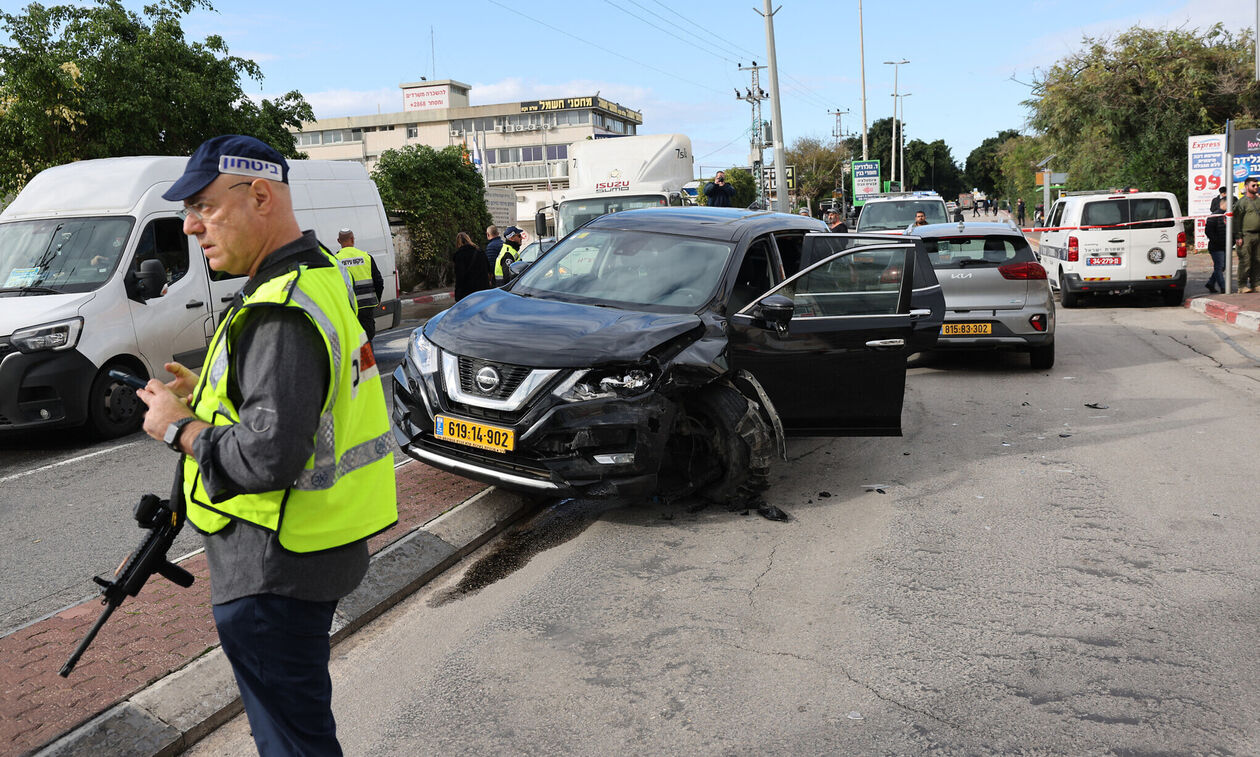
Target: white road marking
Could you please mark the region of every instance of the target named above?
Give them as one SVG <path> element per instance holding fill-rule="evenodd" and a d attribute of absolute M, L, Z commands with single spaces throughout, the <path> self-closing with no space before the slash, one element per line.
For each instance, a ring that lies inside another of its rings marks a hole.
<path fill-rule="evenodd" d="M 0 478 L 0 484 L 29 475 L 88 459 L 93 457 L 127 448 L 149 440 L 145 439 L 136 441 L 118 446 L 100 450 L 26 471 Z"/>

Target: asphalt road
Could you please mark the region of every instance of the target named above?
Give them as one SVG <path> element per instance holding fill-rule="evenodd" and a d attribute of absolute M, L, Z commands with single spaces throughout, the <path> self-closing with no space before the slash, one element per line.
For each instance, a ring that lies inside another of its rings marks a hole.
<path fill-rule="evenodd" d="M 1260 754 L 1259 518 L 1255 508 L 1255 419 L 1260 416 L 1260 339 L 1181 309 L 1148 308 L 1127 299 L 1060 313 L 1057 366 L 1049 372 L 1031 372 L 1024 356 L 977 355 L 928 358 L 909 371 L 903 438 L 794 441 L 766 499 L 792 516 L 786 524 L 718 506 L 644 504 L 617 508 L 564 501 L 490 545 L 334 650 L 335 709 L 347 754 L 511 753 L 644 754 Z M 193 755 L 237 755 L 253 748 L 242 716 L 193 748 Z"/>
<path fill-rule="evenodd" d="M 141 433 L 106 442 L 92 442 L 83 429 L 0 437 L 0 515 L 6 524 L 0 535 L 0 636 L 99 592 L 90 576 L 111 574 L 139 540 L 141 534 L 132 517 L 132 507 L 143 493 L 169 494 L 177 460 L 162 444 Z M 386 378 L 405 356 L 407 334 L 423 320 L 407 319 L 396 329 L 379 333 L 373 341 L 382 377 Z M 183 555 L 201 548 L 201 538 L 187 527 L 176 540 L 171 556 Z"/>

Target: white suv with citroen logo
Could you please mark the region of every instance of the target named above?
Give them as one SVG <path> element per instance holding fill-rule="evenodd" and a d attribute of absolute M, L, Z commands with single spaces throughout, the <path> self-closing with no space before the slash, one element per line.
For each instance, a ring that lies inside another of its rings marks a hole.
<path fill-rule="evenodd" d="M 1069 193 L 1055 202 L 1046 221 L 1047 230 L 1041 233 L 1039 256 L 1052 287 L 1060 293 L 1062 306 L 1069 309 L 1078 306 L 1082 297 L 1103 293 L 1159 292 L 1165 305 L 1176 306 L 1182 304 L 1186 286 L 1187 238 L 1176 196 L 1166 192 L 1094 192 Z"/>

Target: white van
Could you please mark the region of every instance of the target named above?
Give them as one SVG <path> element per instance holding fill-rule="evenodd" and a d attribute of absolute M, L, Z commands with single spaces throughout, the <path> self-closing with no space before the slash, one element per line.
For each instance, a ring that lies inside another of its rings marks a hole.
<path fill-rule="evenodd" d="M 1052 287 L 1060 292 L 1062 307 L 1077 307 L 1081 297 L 1097 293 L 1162 292 L 1165 305 L 1176 306 L 1182 303 L 1185 291 L 1187 255 L 1186 236 L 1176 196 L 1166 192 L 1099 192 L 1069 193 L 1055 202 L 1045 224 L 1052 230 L 1041 233 L 1039 255 Z"/>
<path fill-rule="evenodd" d="M 195 238 L 184 235 L 177 212 L 183 205 L 160 197 L 183 172 L 186 157 L 130 157 L 77 162 L 42 171 L 0 214 L 0 433 L 36 428 L 87 425 L 105 439 L 137 430 L 145 409 L 131 389 L 106 375 L 115 367 L 143 378 L 167 378 L 162 364 L 173 359 L 194 368 L 201 365 L 217 322 L 246 278 L 210 271 Z M 371 253 L 385 280 L 384 300 L 377 310 L 378 328 L 393 328 L 399 320 L 397 273 L 388 221 L 374 183 L 358 163 L 326 161 L 290 161 L 290 182 L 297 219 L 335 253 L 337 230 L 346 226 L 355 232 L 357 247 Z"/>

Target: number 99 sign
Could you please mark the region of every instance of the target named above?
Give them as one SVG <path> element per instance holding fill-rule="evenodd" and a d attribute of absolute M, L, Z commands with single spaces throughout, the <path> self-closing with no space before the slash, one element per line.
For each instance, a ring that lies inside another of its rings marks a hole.
<path fill-rule="evenodd" d="M 1221 185 L 1221 178 L 1219 174 L 1197 174 L 1192 177 L 1193 188 L 1198 191 L 1211 190 L 1217 190 Z"/>

